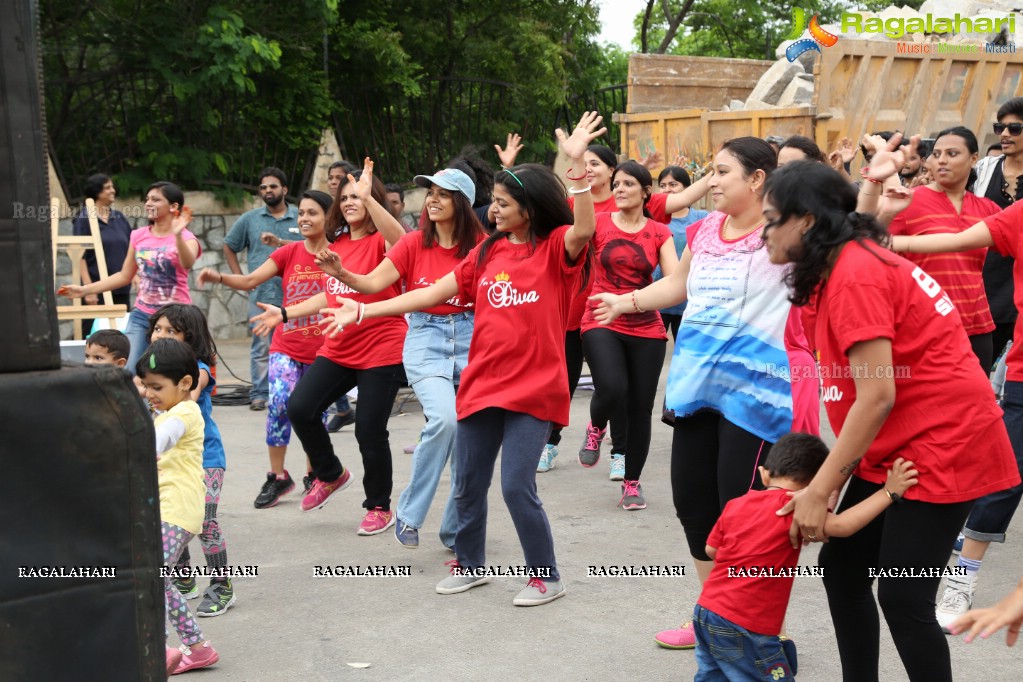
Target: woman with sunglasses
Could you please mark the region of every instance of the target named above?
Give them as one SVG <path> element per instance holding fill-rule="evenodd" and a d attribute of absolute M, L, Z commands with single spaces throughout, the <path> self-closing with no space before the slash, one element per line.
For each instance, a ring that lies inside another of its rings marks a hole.
<path fill-rule="evenodd" d="M 967 190 L 973 175 L 972 168 L 978 157 L 978 142 L 973 132 L 961 125 L 940 131 L 934 141 L 929 161 L 935 179 L 929 185 L 894 192 L 905 200 L 911 198 L 910 205 L 892 218 L 892 213 L 905 205 L 904 201 L 889 200 L 880 217 L 882 224 L 890 217 L 889 232 L 894 235 L 952 234 L 960 232 L 1000 210 L 996 203 Z M 948 294 L 959 313 L 976 355 L 986 373 L 992 365 L 992 333 L 995 328 L 985 293 L 982 274 L 987 249 L 980 248 L 968 252 L 941 254 L 908 254 L 907 258 L 918 265 L 936 280 Z M 868 203 L 880 193 L 881 183 L 865 174 L 860 189 L 861 200 Z M 915 156 L 916 144 L 914 140 L 904 151 L 904 158 Z"/>

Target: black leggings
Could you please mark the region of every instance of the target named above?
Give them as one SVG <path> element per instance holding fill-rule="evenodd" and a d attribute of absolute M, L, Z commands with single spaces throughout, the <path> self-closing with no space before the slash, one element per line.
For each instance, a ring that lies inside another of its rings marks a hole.
<path fill-rule="evenodd" d="M 878 681 L 880 624 L 868 568 L 945 567 L 952 550 L 952 546 L 973 505 L 973 501 L 945 504 L 904 500 L 886 511 L 857 533 L 847 538 L 832 538 L 821 550 L 818 563 L 824 570 L 824 581 L 840 654 L 844 680 L 865 682 Z M 940 682 L 952 680 L 948 643 L 935 617 L 935 600 L 940 581 L 939 577 L 878 578 L 877 598 L 910 681 Z M 840 512 L 867 498 L 883 487 L 853 476 L 839 507 Z"/>
<path fill-rule="evenodd" d="M 614 415 L 625 414 L 624 434 L 615 433 L 619 422 L 612 424 L 612 437 L 616 442 L 622 434 L 625 438 L 625 480 L 639 480 L 648 455 L 651 437 L 652 414 L 657 386 L 664 360 L 666 340 L 632 336 L 606 329 L 590 329 L 582 336 L 583 344 L 594 382 L 594 392 L 590 405 L 590 421 L 595 427 L 604 428 Z M 613 447 L 618 443 L 613 443 L 612 452 L 623 452 Z"/>
<path fill-rule="evenodd" d="M 994 369 L 995 362 L 1001 355 L 1009 341 L 1013 339 L 1014 323 L 1009 323 L 996 323 L 996 328 L 992 334 L 992 359 L 987 369 L 989 375 Z"/>
<path fill-rule="evenodd" d="M 751 489 L 763 489 L 756 467 L 765 460 L 772 444 L 737 426 L 716 412 L 705 411 L 685 418 L 675 417 L 672 447 L 671 472 L 672 492 L 676 513 L 683 526 L 691 555 L 698 560 L 711 561 L 705 550 L 707 539 L 722 510 L 727 502 L 745 494 Z"/>
<path fill-rule="evenodd" d="M 566 363 L 568 372 L 569 392 L 570 401 L 573 396 L 581 376 L 584 357 L 580 329 L 566 331 L 565 338 L 565 347 Z M 547 442 L 552 445 L 560 445 L 562 428 L 556 426 L 552 430 Z"/>
<path fill-rule="evenodd" d="M 673 314 L 661 312 L 660 314 L 666 329 L 671 331 L 673 339 L 677 342 L 682 316 L 681 314 Z"/>
<path fill-rule="evenodd" d="M 994 359 L 993 354 L 993 332 L 974 335 L 968 337 L 973 351 L 980 363 L 986 374 L 990 374 Z"/>
<path fill-rule="evenodd" d="M 336 455 L 322 418 L 325 409 L 354 387 L 358 386 L 358 407 L 356 411 L 355 434 L 362 457 L 364 471 L 363 484 L 366 498 L 363 505 L 366 509 L 382 508 L 389 511 L 392 486 L 392 464 L 387 425 L 397 391 L 405 382 L 404 365 L 398 364 L 358 370 L 339 365 L 324 357 L 317 357 L 296 385 L 288 402 L 288 417 L 319 481 L 332 482 L 342 475 L 344 468 Z"/>

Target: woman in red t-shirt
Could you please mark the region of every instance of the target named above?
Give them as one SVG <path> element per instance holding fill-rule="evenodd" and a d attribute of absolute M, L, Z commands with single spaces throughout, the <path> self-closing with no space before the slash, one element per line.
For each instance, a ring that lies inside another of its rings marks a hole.
<path fill-rule="evenodd" d="M 318 324 L 322 316 L 317 313 L 310 316 L 293 318 L 274 335 L 270 348 L 268 371 L 270 390 L 266 424 L 266 442 L 269 450 L 270 470 L 254 505 L 258 509 L 274 507 L 283 495 L 294 489 L 294 482 L 284 465 L 291 434 L 291 425 L 287 415 L 287 402 L 298 381 L 311 365 L 322 344 L 323 338 Z M 315 254 L 328 245 L 324 232 L 327 214 L 332 204 L 332 197 L 325 192 L 310 190 L 302 194 L 298 212 L 298 228 L 304 239 L 300 242 L 291 242 L 275 250 L 259 268 L 245 275 L 219 272 L 205 267 L 196 279 L 199 286 L 209 283 L 223 284 L 237 290 L 250 291 L 273 277 L 282 277 L 283 305 L 288 307 L 323 292 L 323 273 L 315 263 Z M 307 466 L 306 488 L 312 485 L 311 466 Z"/>
<path fill-rule="evenodd" d="M 387 423 L 397 391 L 406 380 L 400 358 L 407 328 L 403 316 L 389 316 L 325 339 L 312 365 L 298 382 L 288 402 L 288 416 L 317 476 L 301 504 L 303 512 L 323 507 L 334 493 L 348 486 L 354 477 L 336 456 L 321 415 L 331 403 L 357 386 L 359 397 L 355 431 L 365 471 L 363 478 L 366 514 L 357 532 L 361 535 L 379 534 L 395 524 L 391 509 L 392 465 Z M 386 207 L 386 192 L 382 183 L 372 175 L 372 163 L 369 158 L 358 182 L 352 174 L 340 188 L 325 222 L 330 248 L 346 265 L 357 271 L 369 272 L 383 260 L 385 252 L 405 234 L 404 229 Z M 262 322 L 255 330 L 264 333 L 283 321 L 314 315 L 326 305 L 328 295 L 348 294 L 361 301 L 383 300 L 401 293 L 397 283 L 374 295 L 361 295 L 333 277 L 326 277 L 323 292 L 298 304 L 281 307 L 259 304 L 266 312 L 254 319 Z"/>
<path fill-rule="evenodd" d="M 586 307 L 581 323 L 583 347 L 594 381 L 594 392 L 590 405 L 590 420 L 579 456 L 582 466 L 593 467 L 600 458 L 600 445 L 611 415 L 624 415 L 620 425 L 627 435 L 624 451 L 612 451 L 610 480 L 623 481 L 620 504 L 626 511 L 646 508 L 639 479 L 648 454 L 651 434 L 651 415 L 666 346 L 665 328 L 657 311 L 642 311 L 620 316 L 609 326 L 601 326 L 594 317 L 595 301 Z M 636 161 L 626 161 L 615 169 L 612 179 L 617 212 L 597 214 L 595 235 L 596 267 L 590 294 L 610 293 L 623 294 L 644 287 L 653 281 L 653 271 L 659 265 L 668 276 L 678 267 L 671 231 L 666 225 L 650 220 L 645 205 L 652 191 L 653 180 L 649 171 Z"/>
<path fill-rule="evenodd" d="M 824 403 L 838 439 L 825 462 L 806 489 L 796 493 L 784 510 L 793 509 L 792 542 L 827 540 L 824 529 L 829 497 L 849 482 L 838 510 L 846 509 L 884 488 L 886 476 L 898 457 L 912 461 L 919 472 L 919 484 L 900 497 L 878 519 L 850 538 L 831 538 L 819 554 L 845 680 L 878 680 L 878 611 L 872 592 L 872 571 L 931 569 L 922 575 L 878 576 L 877 597 L 910 680 L 952 680 L 948 646 L 934 613 L 936 592 L 953 543 L 977 498 L 1019 483 L 1010 443 L 987 376 L 973 358 L 970 343 L 948 294 L 922 268 L 886 250 L 887 234 L 871 215 L 856 212 L 856 192 L 836 171 L 817 163 L 797 162 L 778 170 L 768 180 L 763 201 L 764 237 L 772 263 L 796 263 L 786 278 L 794 305 L 812 304 L 815 310 L 814 343 L 819 353 Z M 902 149 L 877 153 L 875 164 L 891 153 L 895 168 L 901 166 Z M 955 416 L 949 417 L 949 396 L 955 396 Z"/>
<path fill-rule="evenodd" d="M 455 269 L 432 286 L 413 290 L 390 301 L 368 304 L 342 298 L 332 324 L 345 333 L 379 316 L 427 309 L 455 297 L 475 303 L 475 324 L 467 366 L 456 400 L 458 423 L 455 454 L 458 521 L 452 575 L 439 583 L 435 589 L 442 594 L 460 593 L 490 580 L 485 563 L 487 496 L 497 456 L 501 452 L 501 482 L 503 494 L 522 546 L 531 578 L 512 602 L 523 607 L 544 604 L 562 596 L 565 590 L 557 569 L 550 526 L 536 489 L 536 469 L 542 448 L 552 424 L 567 424 L 570 404 L 564 354 L 565 318 L 572 298 L 583 285 L 594 226 L 590 188 L 583 176 L 582 157 L 587 144 L 603 132 L 598 114 L 586 112 L 570 138 L 558 130 L 559 144 L 572 161 L 573 193 L 577 199 L 574 215 L 568 210 L 562 186 L 547 168 L 529 163 L 502 171 L 495 175 L 496 232 L 472 250 Z"/>
<path fill-rule="evenodd" d="M 457 425 L 455 396 L 468 361 L 468 352 L 473 331 L 473 303 L 455 296 L 440 304 L 408 315 L 409 330 L 404 343 L 403 361 L 408 382 L 416 393 L 427 421 L 413 455 L 409 484 L 400 497 L 396 515 L 395 536 L 402 545 L 412 548 L 419 546 L 419 533 L 435 494 L 442 473 L 453 452 Z M 320 262 L 323 270 L 354 290 L 366 294 L 376 293 L 403 281 L 409 291 L 428 287 L 452 271 L 485 235 L 472 207 L 475 191 L 472 180 L 463 171 L 448 168 L 430 176 L 416 176 L 415 183 L 428 189 L 421 229 L 406 235 L 388 252 L 382 262 L 368 275 L 357 274 L 344 267 L 335 253 L 329 251 Z M 453 546 L 457 522 L 454 499 L 458 472 L 452 458 L 451 491 L 440 526 L 440 538 L 445 547 Z"/>
<path fill-rule="evenodd" d="M 912 190 L 912 203 L 889 222 L 889 232 L 893 235 L 958 234 L 1001 209 L 995 202 L 967 191 L 967 186 L 972 183 L 972 168 L 978 158 L 978 142 L 973 132 L 961 125 L 938 132 L 929 161 L 935 173 L 933 182 Z M 949 295 L 962 320 L 975 354 L 985 370 L 991 367 L 993 350 L 992 335 L 995 327 L 986 296 L 982 274 L 987 250 L 982 248 L 967 252 L 935 254 L 910 254 L 906 256 L 934 278 Z"/>

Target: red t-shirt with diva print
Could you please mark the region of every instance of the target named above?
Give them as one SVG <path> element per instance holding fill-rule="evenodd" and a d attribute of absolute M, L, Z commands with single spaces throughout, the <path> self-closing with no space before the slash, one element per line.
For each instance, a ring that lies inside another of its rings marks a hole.
<path fill-rule="evenodd" d="M 454 269 L 460 298 L 475 303 L 475 323 L 468 359 L 456 399 L 457 417 L 463 419 L 485 408 L 496 407 L 523 413 L 561 426 L 568 425 L 570 403 L 565 355 L 565 321 L 571 300 L 579 288 L 585 251 L 581 252 L 574 264 L 568 262 L 564 242 L 565 234 L 571 226 L 562 226 L 535 244 L 513 244 L 505 237 L 491 243 L 484 264 L 477 266 L 480 244 Z"/>
<path fill-rule="evenodd" d="M 665 225 L 648 219 L 636 233 L 625 232 L 615 224 L 611 214 L 603 213 L 596 216 L 594 279 L 590 292 L 591 296 L 599 293 L 628 294 L 652 283 L 654 270 L 659 263 L 659 250 L 664 243 L 672 240 L 671 230 Z M 659 313 L 654 310 L 645 312 L 620 315 L 606 328 L 623 334 L 647 338 L 666 339 L 665 329 Z M 598 302 L 588 301 L 581 323 L 582 333 L 601 327 L 594 316 Z"/>
<path fill-rule="evenodd" d="M 1013 486 L 1021 481 L 1003 419 L 985 371 L 980 367 L 951 298 L 932 277 L 916 265 L 870 241 L 861 244 L 854 241 L 843 246 L 830 275 L 816 294 L 815 340 L 819 350 L 823 400 L 836 434 L 840 434 L 856 397 L 855 378 L 872 379 L 869 368 L 850 365 L 848 352 L 856 343 L 889 338 L 892 350 L 892 376 L 896 388 L 894 405 L 854 473 L 872 483 L 883 484 L 892 465 L 898 456 L 913 462 L 920 475 L 918 484 L 906 490 L 906 499 L 945 504 L 966 501 Z"/>
<path fill-rule="evenodd" d="M 291 242 L 273 251 L 269 257 L 278 268 L 278 275 L 282 278 L 283 306 L 290 306 L 301 302 L 322 292 L 325 275 L 316 264 L 314 254 L 309 253 L 304 242 Z M 323 342 L 322 328 L 319 323 L 323 316 L 317 313 L 312 316 L 290 319 L 275 329 L 269 351 L 273 353 L 281 353 L 300 363 L 312 364 Z"/>
<path fill-rule="evenodd" d="M 425 234 L 421 229 L 403 236 L 384 256 L 390 260 L 406 284 L 406 289 L 410 291 L 430 286 L 453 270 L 461 262 L 457 256 L 458 246 L 447 248 L 440 247 L 436 242 L 430 248 L 424 245 Z M 473 303 L 456 296 L 441 304 L 421 311 L 436 315 L 448 315 L 472 310 Z"/>
<path fill-rule="evenodd" d="M 402 363 L 402 354 L 407 325 L 403 316 L 388 316 L 363 320 L 362 324 L 345 326 L 343 331 L 332 337 L 327 335 L 319 354 L 342 366 L 358 370 Z M 338 254 L 345 269 L 358 273 L 370 273 L 384 258 L 387 243 L 378 231 L 354 241 L 346 231 L 330 245 L 330 250 Z M 361 294 L 328 275 L 324 284 L 329 308 L 336 306 L 335 296 L 339 296 L 360 302 L 368 303 L 390 299 L 401 293 L 399 281 L 375 294 Z"/>

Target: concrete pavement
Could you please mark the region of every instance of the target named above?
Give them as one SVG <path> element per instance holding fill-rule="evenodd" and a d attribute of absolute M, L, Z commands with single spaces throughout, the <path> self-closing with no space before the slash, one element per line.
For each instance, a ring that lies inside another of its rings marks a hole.
<path fill-rule="evenodd" d="M 361 464 L 351 425 L 332 437 L 336 450 L 357 481 L 321 510 L 303 514 L 299 509 L 300 491 L 291 492 L 275 509 L 257 510 L 252 505 L 268 470 L 264 436 L 265 412 L 252 412 L 245 407 L 214 407 L 214 415 L 224 436 L 229 465 L 219 512 L 232 566 L 258 566 L 258 577 L 236 578 L 237 604 L 221 617 L 199 620 L 222 657 L 215 667 L 188 675 L 212 682 L 219 680 L 529 680 L 692 679 L 696 669 L 693 652 L 661 650 L 652 639 L 656 632 L 688 620 L 700 588 L 672 505 L 669 476 L 671 430 L 655 421 L 652 448 L 642 481 L 649 508 L 629 513 L 617 508 L 620 486 L 608 480 L 608 446 L 597 468 L 582 469 L 575 457 L 588 416 L 589 391 L 578 391 L 572 405 L 572 425 L 566 429 L 557 468 L 538 477 L 538 484 L 554 533 L 560 570 L 568 590 L 566 597 L 542 607 L 518 608 L 510 603 L 526 579 L 504 577 L 460 595 L 436 595 L 434 585 L 447 574 L 444 562 L 452 558 L 435 534 L 450 482 L 445 474 L 416 550 L 400 547 L 390 531 L 375 537 L 359 537 L 355 532 L 362 517 Z M 800 680 L 837 680 L 841 669 L 824 591 L 819 578 L 797 578 L 785 628 L 799 648 Z M 969 645 L 950 637 L 955 677 L 1000 682 L 1020 679 L 1020 651 L 1006 647 L 1002 633 L 992 640 Z M 992 605 L 1014 586 L 1023 572 L 1018 517 L 1006 545 L 993 545 L 985 561 L 977 604 Z M 491 490 L 487 558 L 490 565 L 522 565 L 523 557 L 495 477 Z M 415 442 L 423 421 L 418 403 L 412 401 L 389 424 L 394 466 L 393 506 L 408 480 L 411 458 L 401 448 Z M 685 565 L 685 577 L 587 577 L 587 566 Z M 409 566 L 409 577 L 313 577 L 314 565 Z M 221 342 L 220 385 L 232 383 L 228 369 L 247 379 L 248 341 Z M 881 680 L 905 680 L 906 676 L 882 619 Z M 305 471 L 301 447 L 295 438 L 286 464 L 297 482 Z M 804 550 L 800 564 L 816 565 L 817 546 Z M 198 541 L 193 542 L 192 559 L 202 561 Z"/>

